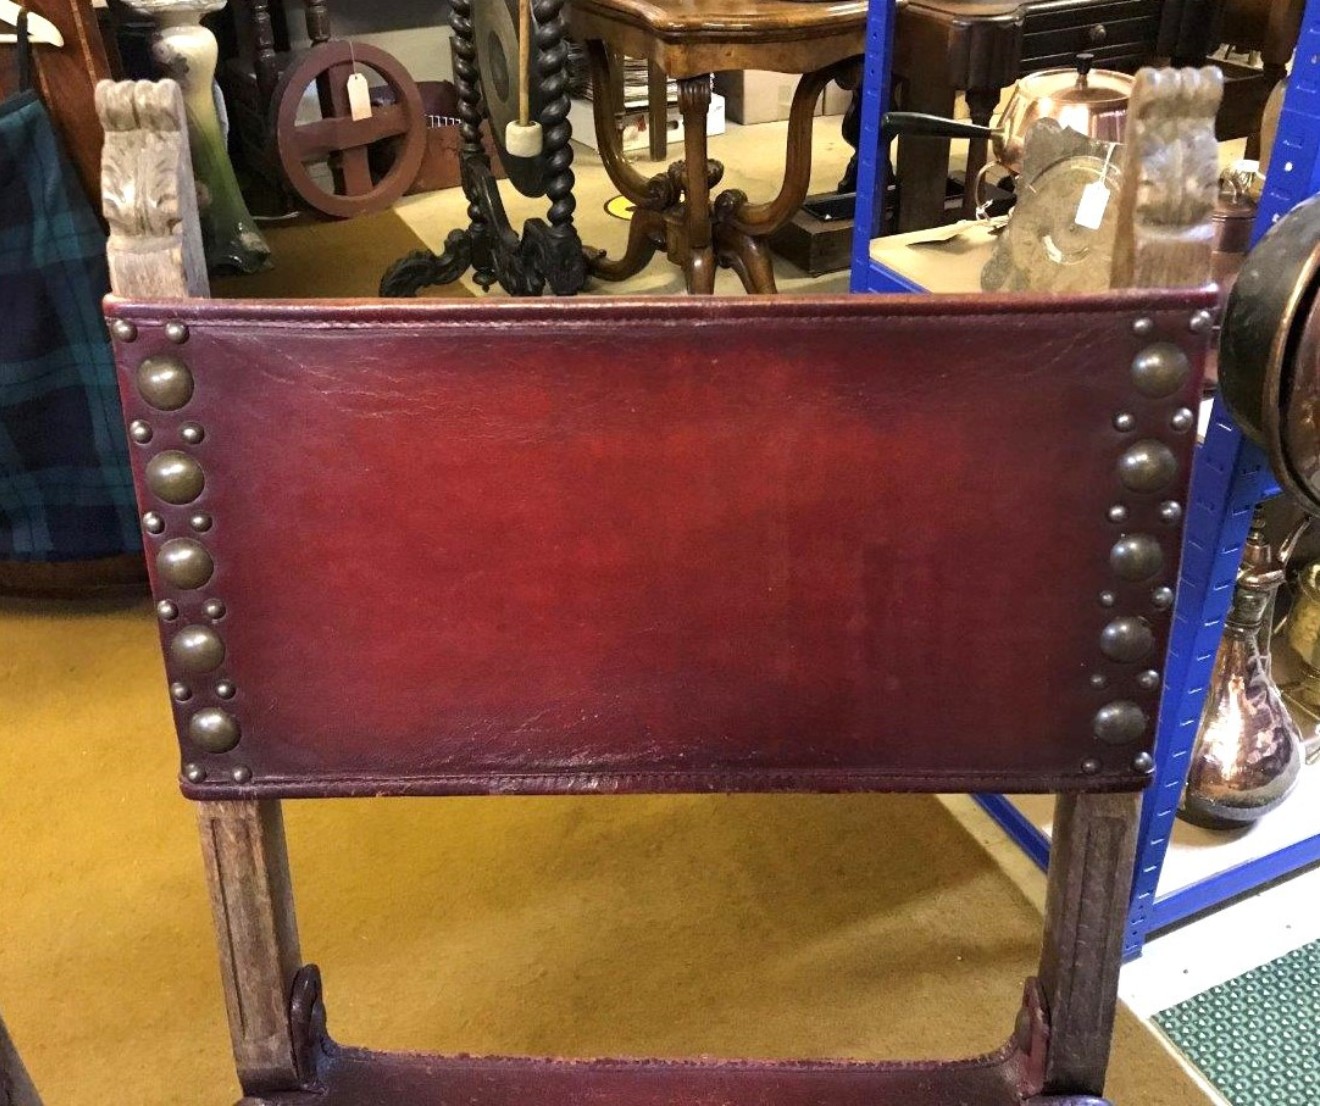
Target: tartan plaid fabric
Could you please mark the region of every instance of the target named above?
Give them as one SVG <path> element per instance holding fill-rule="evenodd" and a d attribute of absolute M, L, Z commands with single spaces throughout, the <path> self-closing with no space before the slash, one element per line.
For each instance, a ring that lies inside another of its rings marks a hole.
<path fill-rule="evenodd" d="M 109 289 L 105 253 L 106 240 L 35 91 L 25 89 L 0 103 L 0 560 L 56 560 L 103 558 L 141 548 L 111 351 L 99 303 Z"/>

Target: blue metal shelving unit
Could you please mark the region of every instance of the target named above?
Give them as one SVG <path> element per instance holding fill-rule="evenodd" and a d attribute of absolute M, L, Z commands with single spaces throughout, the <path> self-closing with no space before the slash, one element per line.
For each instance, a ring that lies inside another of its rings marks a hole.
<path fill-rule="evenodd" d="M 1242 435 L 1220 400 L 1215 399 L 1206 436 L 1195 457 L 1182 562 L 1155 747 L 1156 771 L 1143 800 L 1137 864 L 1124 954 L 1139 956 L 1147 935 L 1320 861 L 1320 810 L 1309 833 L 1260 857 L 1227 865 L 1215 874 L 1160 896 L 1158 889 L 1209 679 L 1253 510 L 1261 499 L 1278 491 L 1262 452 Z M 1266 185 L 1253 234 L 1253 242 L 1294 205 L 1320 191 L 1320 0 L 1308 0 Z M 878 202 L 883 193 L 885 167 L 878 135 L 889 83 L 888 60 L 893 8 L 883 1 L 871 6 L 859 164 L 858 203 L 851 284 L 853 291 L 884 292 L 924 290 L 870 258 L 870 241 L 878 231 Z M 977 800 L 1041 867 L 1048 863 L 1050 839 L 1005 796 L 984 794 Z"/>

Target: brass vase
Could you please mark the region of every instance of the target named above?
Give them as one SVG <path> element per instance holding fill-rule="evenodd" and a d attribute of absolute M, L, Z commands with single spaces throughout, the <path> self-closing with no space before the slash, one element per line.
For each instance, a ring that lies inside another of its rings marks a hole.
<path fill-rule="evenodd" d="M 1303 763 L 1301 736 L 1271 675 L 1267 636 L 1260 633 L 1284 575 L 1282 566 L 1271 555 L 1260 525 L 1255 525 L 1250 534 L 1212 675 L 1178 815 L 1192 824 L 1213 829 L 1240 828 L 1251 824 L 1281 804 L 1296 785 Z"/>

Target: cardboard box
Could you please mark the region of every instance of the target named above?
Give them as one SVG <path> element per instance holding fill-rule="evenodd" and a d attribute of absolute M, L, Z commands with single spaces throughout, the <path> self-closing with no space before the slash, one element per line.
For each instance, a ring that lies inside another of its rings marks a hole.
<path fill-rule="evenodd" d="M 617 115 L 618 124 L 622 130 L 622 144 L 625 154 L 649 151 L 648 112 L 644 109 L 628 110 Z M 599 149 L 594 120 L 592 101 L 576 98 L 571 101 L 568 119 L 571 127 L 573 140 L 593 149 Z M 707 116 L 707 134 L 711 137 L 725 133 L 725 98 L 713 92 Z M 671 149 L 676 145 L 681 146 L 684 135 L 683 122 L 675 105 L 669 105 L 667 124 L 668 138 Z"/>
<path fill-rule="evenodd" d="M 725 97 L 727 115 L 731 121 L 745 125 L 787 120 L 801 75 L 749 70 L 720 72 L 714 76 L 715 90 Z M 852 95 L 831 81 L 817 106 L 816 115 L 837 115 L 846 112 Z"/>

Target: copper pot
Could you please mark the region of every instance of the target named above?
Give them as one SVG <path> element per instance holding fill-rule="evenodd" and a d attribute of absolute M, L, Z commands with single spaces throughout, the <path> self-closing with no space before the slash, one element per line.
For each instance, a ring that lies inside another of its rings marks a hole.
<path fill-rule="evenodd" d="M 1128 105 L 1134 82 L 1133 76 L 1114 71 L 1093 68 L 1093 55 L 1078 54 L 1075 67 L 1051 69 L 1030 74 L 1017 82 L 991 136 L 992 149 L 998 164 L 1016 174 L 1021 172 L 1025 134 L 1036 121 L 1046 118 L 1054 119 L 1062 126 L 1098 140 L 1117 143 L 1122 142 Z"/>

